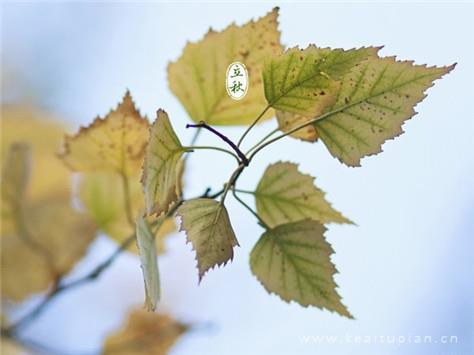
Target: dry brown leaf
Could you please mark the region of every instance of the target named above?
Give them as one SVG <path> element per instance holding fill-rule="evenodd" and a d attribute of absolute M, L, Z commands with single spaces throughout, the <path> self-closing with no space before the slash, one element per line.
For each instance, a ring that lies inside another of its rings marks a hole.
<path fill-rule="evenodd" d="M 182 334 L 186 332 L 187 327 L 173 319 L 170 316 L 148 312 L 143 310 L 135 310 L 130 313 L 127 323 L 124 328 L 109 336 L 106 340 L 104 345 L 103 354 L 151 355 L 165 355 L 175 343 Z"/>

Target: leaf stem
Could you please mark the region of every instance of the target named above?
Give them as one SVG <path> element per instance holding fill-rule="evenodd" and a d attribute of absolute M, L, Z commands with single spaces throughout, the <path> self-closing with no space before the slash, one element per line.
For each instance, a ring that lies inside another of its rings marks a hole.
<path fill-rule="evenodd" d="M 251 152 L 261 144 L 267 140 L 270 137 L 279 131 L 279 129 L 278 127 L 276 128 L 270 132 L 260 140 L 246 152 L 246 155 L 250 154 Z"/>
<path fill-rule="evenodd" d="M 259 222 L 259 224 L 263 226 L 266 230 L 270 229 L 270 228 L 252 208 L 244 201 L 238 196 L 237 192 L 242 192 L 242 191 L 237 189 L 234 187 L 233 189 L 232 187 L 232 192 L 235 199 L 241 204 L 256 217 Z"/>
<path fill-rule="evenodd" d="M 208 130 L 220 138 L 230 146 L 237 154 L 240 159 L 241 162 L 246 166 L 247 166 L 249 162 L 246 156 L 245 155 L 239 148 L 236 144 L 226 136 L 204 122 L 201 122 L 197 124 L 188 124 L 187 123 L 186 128 L 194 127 L 195 128 L 203 128 Z"/>
<path fill-rule="evenodd" d="M 192 152 L 193 150 L 197 150 L 201 149 L 206 150 L 214 150 L 218 151 L 223 152 L 232 156 L 238 161 L 236 162 L 240 162 L 239 157 L 231 151 L 223 148 L 212 146 L 190 146 L 186 147 L 182 147 L 185 148 L 188 152 Z"/>
<path fill-rule="evenodd" d="M 253 191 L 245 190 L 234 188 L 235 191 L 241 193 L 250 194 L 255 195 L 255 192 Z"/>
<path fill-rule="evenodd" d="M 222 205 L 224 202 L 228 192 L 233 186 L 236 182 L 238 178 L 246 166 L 242 162 L 234 171 L 228 181 L 224 186 L 224 190 L 221 197 L 220 204 Z"/>
<path fill-rule="evenodd" d="M 244 139 L 251 130 L 259 121 L 270 108 L 271 106 L 269 103 L 254 121 L 246 130 L 242 135 L 239 140 L 237 144 L 237 147 L 241 147 L 240 146 Z"/>

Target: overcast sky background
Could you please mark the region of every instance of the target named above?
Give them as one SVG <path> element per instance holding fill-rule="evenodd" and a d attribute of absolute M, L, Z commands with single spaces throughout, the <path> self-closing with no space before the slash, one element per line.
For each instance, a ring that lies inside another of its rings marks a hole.
<path fill-rule="evenodd" d="M 474 249 L 474 131 L 473 98 L 474 67 L 473 30 L 474 8 L 473 3 L 281 3 L 280 22 L 283 43 L 289 46 L 310 44 L 348 48 L 366 45 L 386 45 L 381 53 L 432 65 L 458 64 L 455 70 L 429 90 L 427 99 L 415 109 L 421 113 L 404 125 L 405 134 L 383 146 L 384 153 L 362 160 L 362 168 L 347 168 L 331 157 L 322 144 L 311 145 L 287 139 L 265 151 L 239 181 L 240 188 L 253 189 L 268 163 L 280 160 L 299 162 L 301 170 L 317 177 L 316 182 L 336 208 L 356 222 L 357 226 L 330 226 L 327 235 L 336 252 L 333 259 L 340 273 L 336 277 L 343 300 L 356 319 L 348 320 L 329 312 L 282 302 L 278 297 L 268 295 L 252 275 L 248 266 L 248 254 L 262 231 L 251 215 L 229 198 L 231 220 L 241 245 L 232 263 L 207 275 L 198 288 L 194 256 L 182 233 L 173 237 L 168 242 L 169 253 L 160 258 L 163 299 L 158 310 L 169 312 L 182 321 L 197 324 L 197 329 L 185 336 L 173 349 L 173 355 L 270 354 L 469 354 L 474 352 L 472 253 Z M 167 87 L 166 64 L 179 56 L 186 42 L 199 40 L 210 26 L 218 31 L 234 20 L 239 24 L 263 15 L 278 3 L 150 3 L 146 4 L 64 3 L 10 3 L 2 5 L 2 64 L 3 102 L 15 102 L 26 98 L 70 121 L 72 129 L 89 122 L 98 114 L 103 115 L 119 101 L 128 87 L 140 109 L 151 118 L 159 107 L 167 110 L 182 141 L 187 143 L 192 133 L 183 128 L 189 120 L 184 109 Z M 143 283 L 137 258 L 129 255 L 120 258 L 98 282 L 64 295 L 25 334 L 60 349 L 77 353 L 98 350 L 105 335 L 120 326 L 130 308 L 143 303 Z M 216 154 L 199 151 L 192 156 L 186 178 L 187 196 L 198 194 L 207 186 L 220 187 L 233 168 L 233 162 L 225 158 L 216 165 Z M 299 337 L 308 335 L 377 336 L 458 336 L 458 344 L 355 344 L 344 340 L 334 344 L 303 343 Z M 88 256 L 75 271 L 76 275 L 83 273 L 114 250 L 114 244 L 102 236 L 92 247 Z M 275 122 L 268 122 L 258 127 L 251 136 L 255 139 L 273 129 Z M 243 128 L 226 128 L 229 136 L 238 137 Z M 199 141 L 220 144 L 208 135 L 203 134 Z"/>

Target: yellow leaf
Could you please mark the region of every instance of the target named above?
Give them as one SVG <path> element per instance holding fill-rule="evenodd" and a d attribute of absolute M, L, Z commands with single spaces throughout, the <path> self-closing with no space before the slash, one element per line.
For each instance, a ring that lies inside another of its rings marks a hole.
<path fill-rule="evenodd" d="M 64 134 L 65 128 L 60 124 L 58 119 L 45 112 L 33 108 L 18 106 L 7 106 L 2 108 L 1 127 L 1 154 L 2 166 L 10 147 L 13 143 L 20 142 L 27 143 L 31 148 L 32 161 L 30 181 L 26 192 L 26 196 L 30 201 L 39 200 L 53 193 L 66 193 L 70 191 L 71 182 L 70 179 L 71 173 L 64 165 L 57 156 Z"/>
<path fill-rule="evenodd" d="M 150 140 L 147 146 L 143 168 L 142 182 L 144 187 L 145 203 L 147 214 L 157 213 L 159 215 L 167 212 L 172 204 L 177 201 L 181 188 L 182 169 L 180 161 L 183 154 L 186 150 L 181 144 L 176 134 L 173 129 L 167 113 L 160 109 L 157 113 L 157 117 L 150 130 Z"/>
<path fill-rule="evenodd" d="M 5 167 L 2 172 L 2 199 L 13 200 L 23 200 L 30 175 L 31 163 L 31 149 L 29 145 L 25 143 L 15 143 L 11 145 L 9 154 L 7 156 L 7 160 L 5 163 Z"/>
<path fill-rule="evenodd" d="M 278 123 L 278 128 L 285 133 L 296 127 L 305 123 L 313 118 L 309 117 L 282 111 L 276 111 L 276 116 Z M 313 142 L 318 139 L 318 135 L 316 129 L 313 125 L 309 125 L 288 135 L 292 137 L 300 139 L 304 141 L 308 141 Z"/>
<path fill-rule="evenodd" d="M 32 293 L 43 291 L 60 276 L 66 274 L 84 254 L 88 246 L 95 236 L 95 227 L 92 221 L 72 208 L 70 194 L 70 173 L 54 153 L 63 133 L 62 127 L 49 120 L 48 116 L 39 113 L 37 110 L 13 109 L 5 110 L 6 114 L 2 119 L 2 210 L 1 255 L 2 297 L 20 302 Z M 7 149 L 7 143 L 11 143 L 11 148 Z"/>
<path fill-rule="evenodd" d="M 0 340 L 0 353 L 3 355 L 31 355 L 34 354 L 23 347 L 23 346 L 16 341 L 10 338 L 5 337 L 1 337 Z"/>
<path fill-rule="evenodd" d="M 66 136 L 65 144 L 61 157 L 66 164 L 74 171 L 85 172 L 113 172 L 130 176 L 135 174 L 141 169 L 145 148 L 147 143 L 149 126 L 148 120 L 140 115 L 133 102 L 129 92 L 127 91 L 121 103 L 104 118 L 97 117 L 91 125 L 81 128 L 78 133 L 72 136 Z"/>
<path fill-rule="evenodd" d="M 170 316 L 147 312 L 142 310 L 135 310 L 130 313 L 127 323 L 124 328 L 111 335 L 106 339 L 103 350 L 103 354 L 151 355 L 166 355 L 182 334 L 186 332 L 187 327 L 173 319 Z"/>
<path fill-rule="evenodd" d="M 2 296 L 19 302 L 32 293 L 43 291 L 58 277 L 66 274 L 70 271 L 77 261 L 81 259 L 95 236 L 95 225 L 87 218 L 73 209 L 68 195 L 53 195 L 45 199 L 23 207 L 20 214 L 15 217 L 15 229 L 6 234 L 2 233 L 1 246 Z"/>
<path fill-rule="evenodd" d="M 13 143 L 11 146 L 2 170 L 1 187 L 1 231 L 2 235 L 10 232 L 14 229 L 14 225 L 13 221 L 16 215 L 23 205 L 25 198 L 25 194 L 30 175 L 31 161 L 31 149 L 29 145 L 25 143 Z"/>
<path fill-rule="evenodd" d="M 112 173 L 88 173 L 82 175 L 79 182 L 78 196 L 82 204 L 87 212 L 96 223 L 98 228 L 115 241 L 120 244 L 134 233 L 134 229 L 130 224 L 127 217 L 125 204 L 124 191 L 122 184 L 122 179 L 119 175 Z M 131 208 L 134 214 L 135 219 L 144 208 L 144 202 L 142 186 L 137 175 L 129 177 L 129 187 Z M 157 250 L 159 254 L 165 252 L 164 239 L 170 234 L 176 231 L 176 227 L 173 218 L 167 218 L 160 227 L 155 237 Z M 136 253 L 138 252 L 135 243 L 132 243 L 127 250 Z"/>
<path fill-rule="evenodd" d="M 323 224 L 334 222 L 335 223 L 353 223 L 333 208 L 329 202 L 325 200 L 325 193 L 314 185 L 314 178 L 299 172 L 296 164 L 280 162 L 270 165 L 265 171 L 260 181 L 254 194 L 256 200 L 257 212 L 267 225 L 271 227 L 308 218 L 319 222 Z"/>
<path fill-rule="evenodd" d="M 280 34 L 277 28 L 278 8 L 275 9 L 256 21 L 251 21 L 242 26 L 231 25 L 221 32 L 209 31 L 202 40 L 196 43 L 188 43 L 184 49 L 181 57 L 175 62 L 168 65 L 168 79 L 171 90 L 179 99 L 194 122 L 204 121 L 212 125 L 246 125 L 253 122 L 256 117 L 266 108 L 267 104 L 264 95 L 261 73 L 264 59 L 281 53 Z M 230 98 L 227 93 L 226 82 L 226 72 L 229 65 L 237 61 L 242 63 L 246 66 L 249 76 L 249 86 L 247 94 L 243 99 L 236 101 Z M 270 109 L 261 120 L 271 118 L 274 114 Z"/>
<path fill-rule="evenodd" d="M 314 306 L 336 312 L 349 318 L 353 318 L 341 301 L 341 298 L 336 290 L 337 286 L 332 277 L 337 271 L 329 258 L 333 252 L 331 245 L 324 238 L 325 227 L 318 222 L 310 220 L 304 220 L 278 226 L 265 232 L 261 237 L 253 249 L 250 256 L 250 263 L 252 271 L 257 278 L 268 292 L 277 294 L 280 298 L 287 302 L 294 301 L 304 306 Z"/>
<path fill-rule="evenodd" d="M 204 274 L 210 269 L 216 266 L 225 265 L 228 261 L 233 259 L 233 247 L 239 245 L 231 225 L 227 211 L 225 206 L 214 200 L 210 199 L 201 198 L 186 201 L 178 208 L 177 215 L 181 217 L 181 231 L 186 231 L 187 237 L 187 241 L 192 243 L 193 248 L 196 252 L 196 258 L 198 263 L 199 277 L 200 281 Z"/>

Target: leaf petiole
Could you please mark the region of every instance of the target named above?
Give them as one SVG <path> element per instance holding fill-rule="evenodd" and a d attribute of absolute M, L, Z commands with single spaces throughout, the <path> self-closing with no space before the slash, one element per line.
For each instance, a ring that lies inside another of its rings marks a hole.
<path fill-rule="evenodd" d="M 279 131 L 279 129 L 278 127 L 276 128 L 270 132 L 260 140 L 246 152 L 246 155 L 250 154 L 250 153 L 260 145 L 266 141 L 269 138 Z"/>
<path fill-rule="evenodd" d="M 241 147 L 240 146 L 244 139 L 251 130 L 259 121 L 264 115 L 271 107 L 271 106 L 269 103 L 254 121 L 246 130 L 242 135 L 239 140 L 237 144 L 237 147 Z"/>
<path fill-rule="evenodd" d="M 256 217 L 259 222 L 259 224 L 263 227 L 268 230 L 270 228 L 254 210 L 244 201 L 238 196 L 237 192 L 245 193 L 249 193 L 253 194 L 254 193 L 242 190 L 241 190 L 234 188 L 232 188 L 232 193 L 235 199 L 250 212 Z"/>
<path fill-rule="evenodd" d="M 239 157 L 231 151 L 223 148 L 211 146 L 189 146 L 187 147 L 183 147 L 187 152 L 191 152 L 194 150 L 213 150 L 222 152 L 232 156 L 238 161 L 236 162 L 240 162 Z"/>

